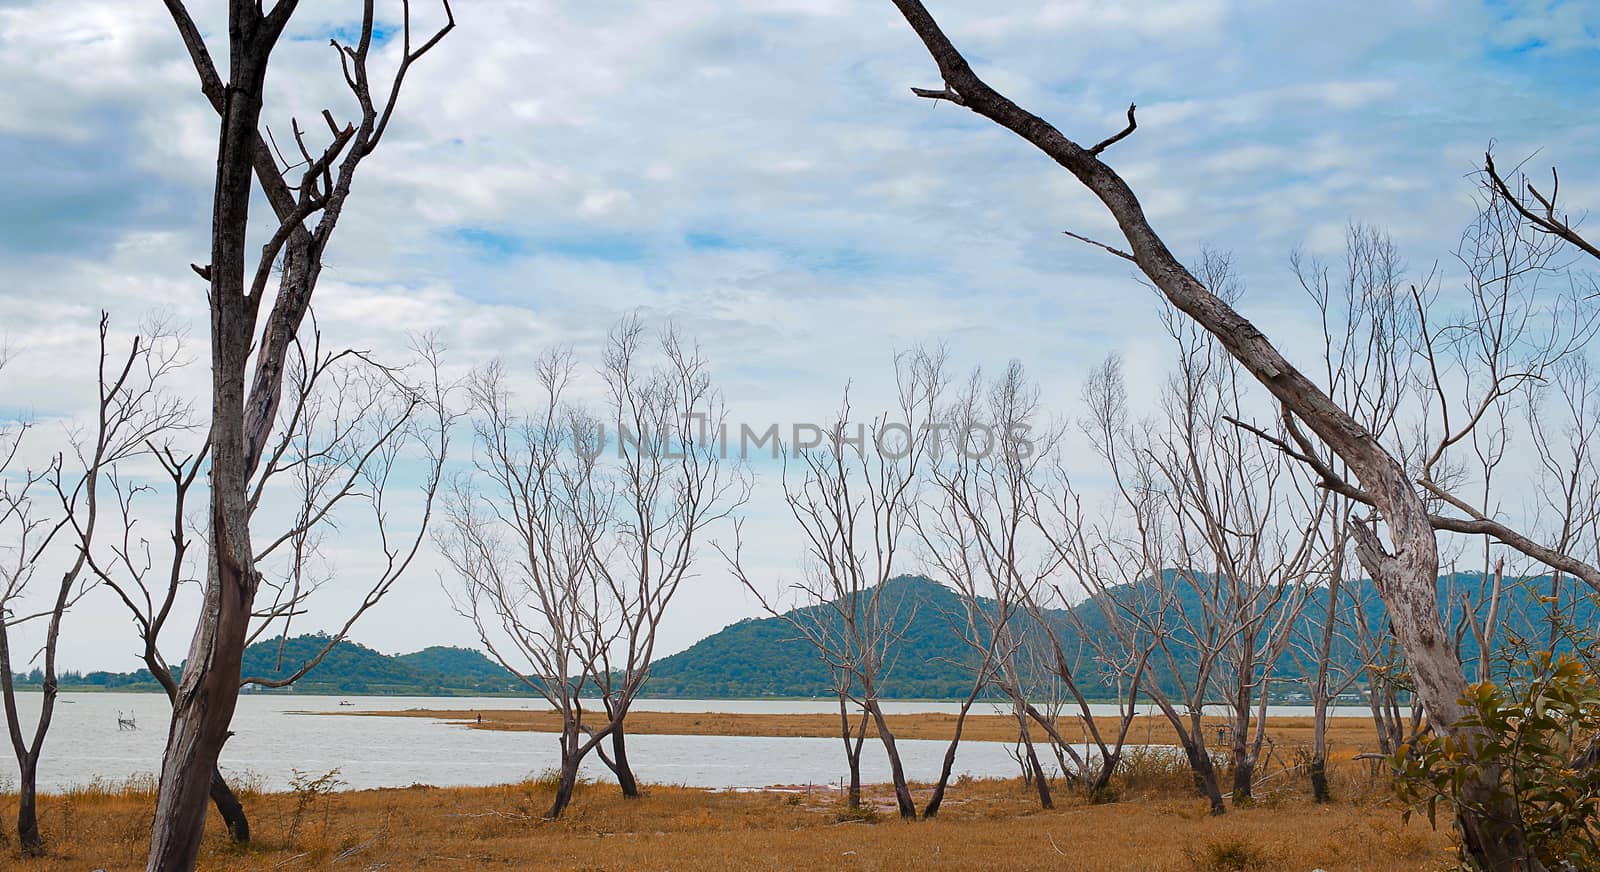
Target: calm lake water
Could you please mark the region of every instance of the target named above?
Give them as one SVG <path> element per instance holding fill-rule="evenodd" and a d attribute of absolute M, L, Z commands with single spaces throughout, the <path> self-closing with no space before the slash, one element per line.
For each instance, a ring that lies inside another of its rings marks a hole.
<path fill-rule="evenodd" d="M 544 703 L 516 698 L 348 697 L 352 707 L 340 708 L 341 697 L 263 694 L 241 696 L 222 764 L 229 776 L 253 780 L 267 789 L 286 790 L 297 769 L 314 777 L 338 768 L 346 789 L 401 787 L 419 783 L 440 786 L 492 785 L 519 781 L 554 768 L 559 759 L 554 735 L 477 730 L 428 719 L 324 716 L 314 712 L 426 709 L 544 709 Z M 59 791 L 98 780 L 116 781 L 157 772 L 166 734 L 168 709 L 165 697 L 157 694 L 62 693 L 44 751 L 39 782 L 42 791 Z M 782 784 L 835 784 L 843 773 L 843 756 L 838 739 L 629 735 L 629 755 L 640 778 L 646 782 L 714 788 L 754 788 Z M 639 700 L 638 710 L 740 713 L 801 713 L 837 711 L 829 700 Z M 1015 775 L 1018 768 L 1001 743 L 966 742 L 959 749 L 954 772 L 978 777 Z M 903 740 L 899 744 L 908 776 L 919 781 L 936 779 L 946 742 Z M 863 777 L 868 783 L 889 781 L 888 765 L 876 743 L 869 741 L 863 759 Z M 894 702 L 884 704 L 887 713 L 956 712 L 956 703 Z M 13 788 L 17 770 L 8 745 L 0 758 L 0 787 Z M 18 694 L 25 725 L 30 727 L 38 711 L 39 694 Z M 602 780 L 610 774 L 593 758 L 585 764 L 585 775 Z M 1273 715 L 1309 714 L 1308 707 L 1273 707 Z M 137 730 L 118 730 L 118 713 L 135 718 Z M 1338 714 L 1367 717 L 1366 709 L 1345 709 Z M 999 711 L 981 704 L 975 711 Z"/>

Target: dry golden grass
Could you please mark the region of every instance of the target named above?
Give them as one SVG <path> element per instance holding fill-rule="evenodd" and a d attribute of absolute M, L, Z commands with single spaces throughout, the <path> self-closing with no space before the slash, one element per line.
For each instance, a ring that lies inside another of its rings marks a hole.
<path fill-rule="evenodd" d="M 743 714 L 633 711 L 628 715 L 627 728 L 631 734 L 789 737 L 837 737 L 840 725 L 837 714 Z M 480 729 L 518 731 L 559 732 L 561 721 L 554 710 L 419 710 L 330 712 L 338 715 L 423 717 L 442 719 Z M 947 740 L 954 734 L 955 714 L 920 713 L 888 715 L 886 719 L 897 738 Z M 1329 723 L 1329 746 L 1334 754 L 1377 750 L 1374 722 L 1367 718 L 1332 718 Z M 967 717 L 962 740 L 1014 742 L 1018 737 L 1017 721 L 1008 715 L 977 714 Z M 1310 746 L 1312 734 L 1311 717 L 1274 717 L 1268 720 L 1268 734 L 1279 747 Z M 1129 743 L 1175 745 L 1177 736 L 1163 716 L 1138 717 L 1129 731 Z M 1087 737 L 1082 718 L 1063 716 L 1059 728 L 1064 738 L 1075 740 Z M 1222 718 L 1206 717 L 1207 745 L 1214 745 L 1217 728 L 1226 724 Z M 1118 726 L 1115 719 L 1099 718 L 1099 726 L 1108 740 Z M 869 724 L 869 735 L 876 736 L 876 729 Z"/>
<path fill-rule="evenodd" d="M 609 784 L 581 787 L 566 818 L 552 822 L 539 819 L 550 798 L 549 784 L 531 783 L 488 788 L 415 788 L 338 793 L 301 806 L 293 794 L 247 795 L 257 840 L 242 850 L 227 843 L 213 814 L 203 848 L 201 868 L 217 870 L 385 870 L 490 868 L 759 870 L 764 869 L 1037 869 L 1198 870 L 1223 869 L 1438 870 L 1449 866 L 1450 839 L 1417 821 L 1403 826 L 1398 812 L 1377 799 L 1383 788 L 1347 764 L 1336 772 L 1335 790 L 1346 801 L 1316 807 L 1287 779 L 1264 789 L 1258 806 L 1211 819 L 1202 802 L 1173 793 L 1183 774 L 1171 769 L 1139 776 L 1123 788 L 1124 802 L 1090 806 L 1062 794 L 1054 811 L 1038 811 L 1032 791 L 1014 780 L 953 784 L 940 819 L 908 824 L 881 812 L 871 821 L 842 819 L 837 798 L 822 793 L 723 793 L 655 786 L 640 800 L 624 801 Z M 118 789 L 96 788 L 42 798 L 42 822 L 51 846 L 49 856 L 24 862 L 10 843 L 0 847 L 0 866 L 44 872 L 141 869 L 153 800 L 148 783 Z M 880 789 L 869 797 L 879 809 L 893 805 Z M 14 814 L 14 798 L 0 798 L 0 813 Z"/>

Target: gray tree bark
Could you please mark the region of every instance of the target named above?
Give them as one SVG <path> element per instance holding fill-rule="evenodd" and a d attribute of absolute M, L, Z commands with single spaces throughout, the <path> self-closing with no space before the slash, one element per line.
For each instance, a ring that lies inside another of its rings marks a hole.
<path fill-rule="evenodd" d="M 1128 128 L 1088 149 L 1016 104 L 980 79 L 919 0 L 893 0 L 938 66 L 945 88 L 919 91 L 919 95 L 958 103 L 1016 133 L 1065 168 L 1102 202 L 1121 230 L 1130 250 L 1112 252 L 1134 263 L 1173 305 L 1211 333 L 1282 405 L 1300 419 L 1349 466 L 1382 515 L 1391 543 L 1387 549 L 1372 530 L 1358 526 L 1358 554 L 1386 603 L 1420 697 L 1434 725 L 1448 735 L 1472 735 L 1475 731 L 1459 724 L 1466 712 L 1460 702 L 1466 688 L 1465 676 L 1438 611 L 1435 590 L 1439 562 L 1435 534 L 1424 505 L 1403 466 L 1374 437 L 1284 357 L 1259 329 L 1211 292 L 1180 263 L 1146 219 L 1139 200 L 1124 180 L 1099 158 L 1099 154 L 1135 129 L 1131 105 Z M 1537 868 L 1516 825 L 1515 808 L 1493 807 L 1485 815 L 1463 810 L 1457 815 L 1466 849 L 1477 862 L 1492 871 Z M 1482 791 L 1490 790 L 1498 775 L 1489 772 L 1475 784 Z"/>

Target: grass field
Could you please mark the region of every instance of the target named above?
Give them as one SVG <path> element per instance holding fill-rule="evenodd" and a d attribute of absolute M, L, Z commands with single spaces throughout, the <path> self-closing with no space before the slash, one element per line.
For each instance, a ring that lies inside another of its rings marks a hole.
<path fill-rule="evenodd" d="M 326 794 L 245 794 L 257 840 L 246 848 L 231 846 L 212 815 L 200 867 L 215 870 L 651 869 L 656 870 L 876 869 L 1271 870 L 1439 870 L 1451 867 L 1451 838 L 1417 818 L 1405 825 L 1398 810 L 1383 801 L 1385 787 L 1362 768 L 1346 763 L 1334 772 L 1335 804 L 1313 805 L 1298 780 L 1285 778 L 1263 785 L 1257 805 L 1212 819 L 1201 801 L 1186 796 L 1182 770 L 1159 768 L 1133 773 L 1118 786 L 1122 801 L 1092 806 L 1062 791 L 1054 810 L 1039 811 L 1034 793 L 1016 780 L 954 783 L 939 820 L 905 823 L 882 811 L 846 815 L 836 796 L 823 792 L 720 792 L 656 786 L 638 800 L 623 800 L 612 785 L 583 785 L 563 820 L 543 821 L 551 786 L 540 781 L 490 788 L 409 788 Z M 0 867 L 54 872 L 141 869 L 154 797 L 148 782 L 110 787 L 104 785 L 41 798 L 41 820 L 50 844 L 49 856 L 23 861 L 12 840 L 0 847 Z M 876 788 L 867 797 L 874 810 L 892 808 L 892 797 Z M 15 798 L 0 796 L 0 811 L 12 819 Z"/>

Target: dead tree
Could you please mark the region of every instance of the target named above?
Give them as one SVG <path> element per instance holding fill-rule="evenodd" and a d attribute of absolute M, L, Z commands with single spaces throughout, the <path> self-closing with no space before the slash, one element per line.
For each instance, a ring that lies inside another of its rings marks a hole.
<path fill-rule="evenodd" d="M 1165 418 L 1129 428 L 1119 367 L 1112 359 L 1085 386 L 1091 413 L 1085 429 L 1113 476 L 1116 510 L 1095 528 L 1087 529 L 1068 481 L 1051 507 L 1049 533 L 1063 560 L 1086 590 L 1120 650 L 1102 650 L 1100 661 L 1141 670 L 1152 656 L 1164 667 L 1158 680 L 1145 681 L 1144 689 L 1178 735 L 1200 791 L 1218 815 L 1224 810 L 1222 791 L 1201 718 L 1207 704 L 1220 702 L 1228 714 L 1234 804 L 1248 803 L 1265 734 L 1265 712 L 1270 685 L 1305 598 L 1305 576 L 1314 559 L 1314 518 L 1321 501 L 1306 506 L 1289 484 L 1293 467 L 1273 451 L 1225 422 L 1238 415 L 1239 387 L 1229 364 L 1201 337 L 1174 323 L 1180 362 L 1164 397 Z"/>
<path fill-rule="evenodd" d="M 244 676 L 240 686 L 287 687 L 308 673 L 405 574 L 424 541 L 441 481 L 455 414 L 451 409 L 451 386 L 440 381 L 437 348 L 429 342 L 419 342 L 417 360 L 402 366 L 382 366 L 365 354 L 321 352 L 319 334 L 308 348 L 297 341 L 289 372 L 289 402 L 284 405 L 270 455 L 254 485 L 250 519 L 266 544 L 255 556 L 273 600 L 257 608 L 247 645 L 275 632 L 283 645 L 293 620 L 317 610 L 311 598 L 331 574 L 318 572 L 317 540 L 336 520 L 347 534 L 361 528 L 360 509 L 370 510 L 370 529 L 385 562 L 360 602 L 341 618 L 321 648 L 303 663 L 285 664 L 280 657 L 273 676 Z M 108 480 L 119 513 L 104 546 L 89 553 L 88 568 L 127 608 L 141 643 L 140 658 L 172 701 L 179 686 L 159 647 L 164 628 L 186 585 L 193 581 L 190 497 L 210 449 L 208 441 L 190 452 L 169 439 L 148 441 L 148 449 L 165 473 L 160 485 L 113 475 Z M 397 462 L 415 455 L 426 461 L 419 487 L 422 510 L 415 530 L 400 534 L 387 507 L 402 480 L 395 477 Z M 274 475 L 291 480 L 298 504 L 286 530 L 262 529 L 256 513 Z M 210 796 L 234 841 L 250 840 L 249 816 L 218 768 L 212 775 Z M 151 498 L 171 501 L 163 537 L 171 547 L 156 548 L 144 533 L 138 503 Z"/>
<path fill-rule="evenodd" d="M 39 855 L 46 846 L 38 825 L 35 799 L 38 765 L 53 716 L 58 691 L 56 659 L 65 614 L 94 586 L 94 576 L 85 569 L 99 529 L 101 488 L 117 466 L 144 453 L 148 442 L 187 424 L 188 405 L 168 392 L 164 383 L 182 360 L 177 338 L 160 326 L 132 339 L 124 356 L 109 348 L 109 316 L 100 318 L 94 418 L 86 427 L 70 427 L 66 435 L 71 451 L 57 453 L 43 470 L 23 470 L 13 478 L 8 467 L 14 462 L 27 427 L 0 436 L 0 550 L 11 552 L 0 566 L 0 693 L 3 697 L 8 735 L 19 769 L 17 829 L 21 848 L 28 855 Z M 42 661 L 43 686 L 39 717 L 29 730 L 22 723 L 15 696 L 12 644 L 17 627 L 36 621 L 44 622 L 43 642 L 35 656 Z M 61 576 L 39 605 L 25 599 L 40 568 L 62 566 Z M 38 492 L 47 489 L 53 496 L 47 509 Z"/>
<path fill-rule="evenodd" d="M 1299 283 L 1319 313 L 1322 342 L 1322 383 L 1329 396 L 1379 440 L 1398 445 L 1401 458 L 1407 457 L 1403 416 L 1414 380 L 1414 361 L 1408 340 L 1416 321 L 1402 258 L 1391 239 L 1376 228 L 1354 224 L 1347 228 L 1344 261 L 1338 268 L 1296 251 L 1290 261 Z M 1401 729 L 1399 663 L 1391 655 L 1392 637 L 1385 622 L 1375 628 L 1368 619 L 1371 608 L 1358 574 L 1361 567 L 1351 551 L 1353 533 L 1348 519 L 1362 506 L 1341 493 L 1330 493 L 1330 509 L 1320 530 L 1328 559 L 1321 610 L 1308 610 L 1304 633 L 1290 649 L 1306 681 L 1313 710 L 1313 738 L 1308 771 L 1316 801 L 1328 802 L 1327 763 L 1327 722 L 1330 706 L 1365 674 L 1367 699 L 1387 754 L 1396 752 L 1405 737 L 1394 734 Z M 1332 452 L 1323 452 L 1322 463 L 1348 477 L 1348 468 Z M 1353 655 L 1359 667 L 1347 668 L 1339 654 Z M 1278 438 L 1255 431 L 1271 443 Z"/>
<path fill-rule="evenodd" d="M 1178 638 L 1190 640 L 1203 663 L 1205 647 L 1216 646 L 1217 690 L 1228 715 L 1233 775 L 1232 800 L 1235 806 L 1250 803 L 1256 767 L 1265 737 L 1265 714 L 1272 684 L 1308 596 L 1307 578 L 1321 563 L 1318 532 L 1327 497 L 1315 494 L 1301 467 L 1229 422 L 1240 420 L 1248 403 L 1243 372 L 1206 333 L 1169 308 L 1164 321 L 1178 349 L 1178 362 L 1163 399 L 1165 426 L 1157 429 L 1156 443 L 1144 449 L 1153 456 L 1169 496 L 1177 562 L 1173 579 L 1184 587 L 1172 601 Z M 1203 279 L 1223 300 L 1232 302 L 1240 292 L 1228 256 L 1207 250 L 1199 260 Z"/>
<path fill-rule="evenodd" d="M 1048 778 L 1039 764 L 1028 727 L 1030 713 L 1036 711 L 1029 697 L 1033 682 L 1025 680 L 1019 662 L 1022 646 L 1045 631 L 1034 623 L 1042 618 L 1026 608 L 1056 564 L 1035 536 L 1028 511 L 1038 469 L 1055 448 L 1055 435 L 1040 419 L 1038 391 L 1015 362 L 997 380 L 987 380 L 976 370 L 941 418 L 941 439 L 929 457 L 927 495 L 921 500 L 913 521 L 930 566 L 954 588 L 962 603 L 958 614 L 948 617 L 972 653 L 973 687 L 958 712 L 955 737 L 947 750 L 944 767 L 923 817 L 933 816 L 942 800 L 964 722 L 972 704 L 985 686 L 996 688 L 1012 701 L 1030 777 L 1045 809 L 1053 806 Z M 1082 761 L 1070 744 L 1064 746 L 1079 765 L 1065 771 L 1070 779 L 1083 773 Z"/>
<path fill-rule="evenodd" d="M 905 537 L 914 534 L 912 522 L 931 446 L 929 424 L 935 420 L 945 379 L 942 353 L 919 351 L 900 354 L 896 361 L 897 404 L 893 410 L 874 417 L 871 424 L 850 423 L 851 406 L 848 391 L 837 416 L 817 445 L 793 449 L 802 467 L 797 477 L 785 472 L 784 490 L 790 513 L 806 539 L 806 576 L 788 590 L 801 607 L 790 609 L 783 593 L 774 594 L 750 576 L 741 563 L 738 524 L 732 548 L 719 548 L 734 573 L 770 614 L 788 622 L 829 668 L 847 673 L 850 699 L 871 718 L 887 756 L 900 817 L 915 821 L 917 814 L 893 735 L 880 705 L 883 682 L 892 670 L 897 647 L 915 613 L 897 600 L 887 582 L 894 578 Z"/>
<path fill-rule="evenodd" d="M 458 478 L 446 507 L 448 523 L 437 539 L 460 584 L 450 592 L 457 611 L 471 619 L 489 654 L 559 712 L 562 722 L 557 790 L 547 817 L 559 817 L 570 803 L 582 760 L 608 736 L 613 724 L 603 710 L 586 713 L 581 693 L 597 685 L 604 651 L 615 641 L 615 623 L 597 581 L 597 568 L 611 515 L 614 494 L 600 476 L 597 459 L 606 446 L 601 421 L 564 401 L 576 366 L 569 352 L 548 353 L 538 365 L 541 402 L 530 415 L 514 411 L 503 371 L 497 363 L 474 374 L 469 383 L 475 441 L 474 474 Z"/>
<path fill-rule="evenodd" d="M 1600 369 L 1588 354 L 1571 357 L 1555 366 L 1551 384 L 1544 390 L 1530 393 L 1525 401 L 1528 431 L 1539 462 L 1540 473 L 1535 483 L 1536 519 L 1552 546 L 1563 553 L 1574 554 L 1590 564 L 1600 564 Z M 1553 650 L 1574 620 L 1574 607 L 1581 597 L 1575 596 L 1568 574 L 1553 569 L 1545 595 L 1549 598 L 1547 643 Z"/>
<path fill-rule="evenodd" d="M 838 702 L 840 721 L 840 735 L 847 761 L 848 785 L 846 792 L 846 804 L 849 809 L 859 809 L 861 805 L 861 777 L 860 762 L 868 727 L 869 714 L 857 705 L 852 712 L 852 680 L 850 671 L 830 665 L 829 670 L 831 682 L 830 687 Z M 855 723 L 852 727 L 852 715 L 855 715 Z"/>
<path fill-rule="evenodd" d="M 1389 536 L 1385 547 L 1376 523 L 1355 525 L 1358 555 L 1381 591 L 1420 696 L 1437 728 L 1449 735 L 1475 736 L 1475 729 L 1461 725 L 1466 679 L 1449 643 L 1433 593 L 1439 567 L 1433 522 L 1409 472 L 1375 437 L 1278 351 L 1262 332 L 1214 294 L 1179 262 L 1149 223 L 1132 189 L 1100 156 L 1135 130 L 1133 106 L 1125 130 L 1085 148 L 989 86 L 977 75 L 919 0 L 894 1 L 939 68 L 943 87 L 918 91 L 919 95 L 961 105 L 1016 133 L 1061 165 L 1100 200 L 1117 223 L 1129 248 L 1104 247 L 1136 265 L 1172 304 L 1212 334 L 1299 421 L 1349 466 L 1362 494 L 1373 504 Z M 1490 798 L 1499 773 L 1487 772 L 1465 787 L 1470 801 L 1490 804 L 1486 814 L 1457 810 L 1467 854 L 1489 869 L 1509 869 L 1529 856 L 1523 835 L 1512 823 L 1515 812 Z"/>
<path fill-rule="evenodd" d="M 650 675 L 659 628 L 671 602 L 683 582 L 693 577 L 697 550 L 709 529 L 726 520 L 748 497 L 750 481 L 741 464 L 726 460 L 718 436 L 726 431 L 724 404 L 710 377 L 708 362 L 671 327 L 659 334 L 658 362 L 650 363 L 644 324 L 631 316 L 613 328 L 601 373 L 605 386 L 605 416 L 614 431 L 614 451 L 607 445 L 603 476 L 612 492 L 602 553 L 594 564 L 598 597 L 606 606 L 595 614 L 606 617 L 614 626 L 594 628 L 597 634 L 617 642 L 599 647 L 600 667 L 593 677 L 610 721 L 611 756 L 600 755 L 616 777 L 625 798 L 639 797 L 639 788 L 625 748 L 625 718 Z"/>
<path fill-rule="evenodd" d="M 230 0 L 228 7 L 228 81 L 219 74 L 202 35 L 180 0 L 165 1 L 199 77 L 201 90 L 220 116 L 209 263 L 194 269 L 208 285 L 212 354 L 210 489 L 207 529 L 208 553 L 204 603 L 175 698 L 147 864 L 150 871 L 193 869 L 203 830 L 205 806 L 217 758 L 227 737 L 239 689 L 241 659 L 260 581 L 249 529 L 250 483 L 269 444 L 280 403 L 287 355 L 312 301 L 326 251 L 361 162 L 377 148 L 393 116 L 402 86 L 412 64 L 435 46 L 454 27 L 447 0 L 442 0 L 447 22 L 425 41 L 414 43 L 409 3 L 403 3 L 401 59 L 387 93 L 374 94 L 368 64 L 376 16 L 372 0 L 364 4 L 361 28 L 353 46 L 333 41 L 344 78 L 358 106 L 359 121 L 340 126 L 326 110 L 327 145 L 317 151 L 297 122 L 291 125 L 297 160 L 283 162 L 262 132 L 263 91 L 272 54 L 299 1 L 278 0 L 268 8 L 250 0 Z M 277 218 L 252 270 L 247 240 L 254 178 Z M 271 306 L 263 306 L 275 274 L 279 288 Z"/>
<path fill-rule="evenodd" d="M 1307 603 L 1288 648 L 1288 653 L 1302 677 L 1312 709 L 1313 733 L 1306 766 L 1315 802 L 1326 803 L 1332 800 L 1327 777 L 1328 749 L 1328 718 L 1337 700 L 1355 686 L 1364 671 L 1360 666 L 1352 667 L 1349 663 L 1353 650 L 1351 623 L 1360 620 L 1359 580 L 1345 577 L 1356 562 L 1349 556 L 1349 534 L 1343 523 L 1346 507 L 1334 501 L 1330 513 L 1332 520 L 1319 526 L 1318 534 L 1326 537 L 1321 547 L 1328 556 L 1325 570 L 1317 574 L 1323 581 L 1317 591 L 1323 599 L 1319 604 L 1313 596 Z"/>

